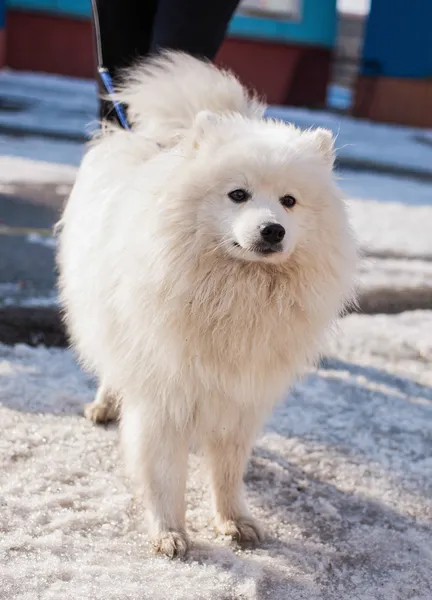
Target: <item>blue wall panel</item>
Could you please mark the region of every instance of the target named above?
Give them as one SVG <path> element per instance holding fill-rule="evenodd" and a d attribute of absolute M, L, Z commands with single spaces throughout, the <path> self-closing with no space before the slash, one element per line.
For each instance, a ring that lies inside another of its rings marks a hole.
<path fill-rule="evenodd" d="M 371 11 L 367 25 L 362 60 L 362 74 L 371 75 L 406 78 L 425 78 L 432 77 L 432 0 L 413 0 L 409 2 L 405 0 L 372 0 Z"/>

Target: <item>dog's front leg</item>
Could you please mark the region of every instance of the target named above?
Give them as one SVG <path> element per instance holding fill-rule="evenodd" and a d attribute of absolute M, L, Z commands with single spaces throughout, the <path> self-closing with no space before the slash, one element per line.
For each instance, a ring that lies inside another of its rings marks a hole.
<path fill-rule="evenodd" d="M 243 476 L 252 445 L 255 428 L 253 427 L 248 430 L 240 426 L 236 432 L 210 437 L 206 443 L 206 452 L 210 468 L 212 493 L 215 515 L 215 524 L 218 531 L 224 535 L 228 535 L 240 543 L 256 543 L 261 540 L 263 536 L 259 525 L 248 512 L 244 499 L 244 493 Z"/>
<path fill-rule="evenodd" d="M 122 438 L 126 464 L 144 500 L 148 514 L 150 539 L 156 552 L 171 557 L 182 556 L 187 552 L 188 541 L 185 529 L 185 489 L 187 469 L 188 447 L 186 436 L 178 431 L 174 424 L 154 411 L 148 414 L 143 403 L 124 402 L 121 420 Z"/>

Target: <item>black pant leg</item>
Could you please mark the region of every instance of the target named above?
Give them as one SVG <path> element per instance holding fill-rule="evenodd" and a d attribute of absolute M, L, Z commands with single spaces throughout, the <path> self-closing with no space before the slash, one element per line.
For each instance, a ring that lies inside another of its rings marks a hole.
<path fill-rule="evenodd" d="M 148 54 L 150 50 L 155 16 L 157 5 L 157 0 L 96 0 L 99 20 L 101 47 L 104 65 L 109 71 L 115 83 L 120 70 L 131 65 L 137 59 Z M 101 99 L 100 110 L 100 118 L 117 118 L 111 102 Z M 98 76 L 99 95 L 106 95 L 105 89 Z"/>
<path fill-rule="evenodd" d="M 162 49 L 180 50 L 201 58 L 214 59 L 224 39 L 229 22 L 240 0 L 159 0 L 155 19 L 151 51 L 156 53 Z"/>
<path fill-rule="evenodd" d="M 162 49 L 180 50 L 198 57 L 214 59 L 224 39 L 229 22 L 240 0 L 214 0 L 210 2 L 203 0 L 96 0 L 99 18 L 101 42 L 104 66 L 109 70 L 115 82 L 120 69 L 129 66 L 139 57 L 144 57 L 150 52 L 155 53 Z M 101 101 L 100 118 L 117 118 L 110 101 Z M 100 93 L 105 94 L 105 90 L 98 78 Z"/>

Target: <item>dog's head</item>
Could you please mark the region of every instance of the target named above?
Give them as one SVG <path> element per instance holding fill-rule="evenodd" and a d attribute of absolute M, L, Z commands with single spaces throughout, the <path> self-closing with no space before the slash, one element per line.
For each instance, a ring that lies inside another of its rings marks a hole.
<path fill-rule="evenodd" d="M 297 248 L 314 245 L 314 252 L 322 252 L 326 243 L 344 227 L 346 220 L 339 192 L 334 182 L 333 172 L 334 152 L 332 133 L 323 129 L 301 131 L 290 125 L 272 121 L 251 121 L 238 116 L 220 116 L 205 112 L 198 115 L 190 141 L 191 171 L 185 175 L 189 180 L 187 195 L 198 200 L 192 203 L 197 213 L 197 234 L 204 250 L 219 250 L 237 260 L 273 263 L 284 263 Z"/>

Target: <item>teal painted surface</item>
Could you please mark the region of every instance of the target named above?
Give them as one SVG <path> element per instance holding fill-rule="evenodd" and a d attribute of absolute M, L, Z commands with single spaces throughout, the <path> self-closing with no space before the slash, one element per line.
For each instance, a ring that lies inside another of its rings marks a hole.
<path fill-rule="evenodd" d="M 230 25 L 229 31 L 231 35 L 238 37 L 305 44 L 312 44 L 331 48 L 335 45 L 337 21 L 336 0 L 303 0 L 302 18 L 300 22 L 275 20 L 259 17 L 251 17 L 243 15 L 235 15 Z"/>
<path fill-rule="evenodd" d="M 57 4 L 62 11 L 63 12 L 71 14 L 75 14 L 78 16 L 82 16 L 89 17 L 91 13 L 91 4 L 90 0 L 57 0 Z"/>
<path fill-rule="evenodd" d="M 7 6 L 15 8 L 29 9 L 35 11 L 57 13 L 80 17 L 90 17 L 90 0 L 6 0 Z"/>
<path fill-rule="evenodd" d="M 311 44 L 331 48 L 335 45 L 337 17 L 336 12 L 336 0 L 303 0 L 302 17 L 300 21 L 284 21 L 267 18 L 235 15 L 230 24 L 229 33 L 234 36 L 250 39 L 259 39 L 285 43 Z M 79 17 L 90 17 L 90 0 L 6 0 L 9 6 L 67 14 Z"/>
<path fill-rule="evenodd" d="M 56 10 L 57 0 L 7 0 L 6 4 L 10 7 L 28 9 L 36 10 L 41 11 L 51 11 Z"/>
<path fill-rule="evenodd" d="M 0 0 L 0 29 L 2 29 L 4 28 L 5 18 L 5 12 L 6 4 L 5 0 Z"/>

